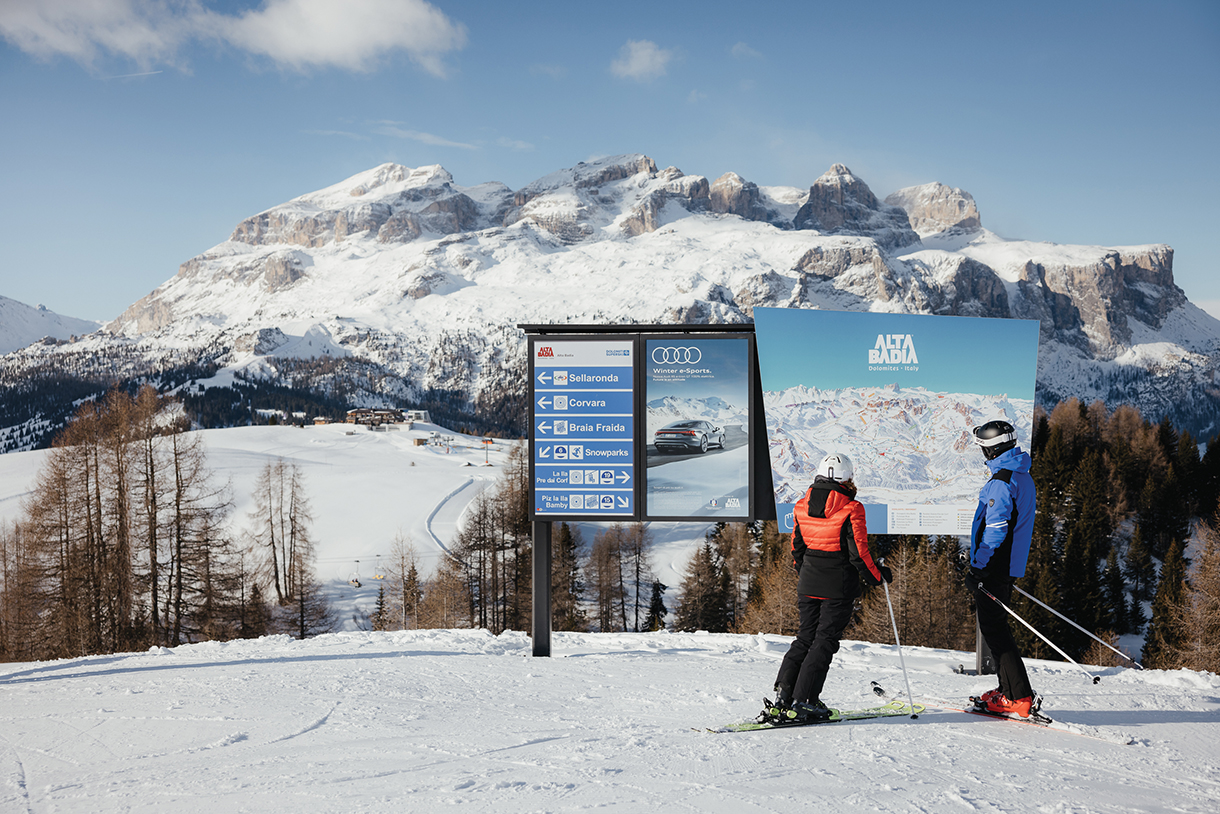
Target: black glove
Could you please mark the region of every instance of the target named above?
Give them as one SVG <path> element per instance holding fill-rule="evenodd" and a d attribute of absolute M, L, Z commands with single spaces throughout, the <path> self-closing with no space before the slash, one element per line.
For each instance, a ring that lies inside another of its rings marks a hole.
<path fill-rule="evenodd" d="M 879 565 L 879 572 L 884 583 L 892 583 L 893 577 L 892 569 L 884 565 Z"/>

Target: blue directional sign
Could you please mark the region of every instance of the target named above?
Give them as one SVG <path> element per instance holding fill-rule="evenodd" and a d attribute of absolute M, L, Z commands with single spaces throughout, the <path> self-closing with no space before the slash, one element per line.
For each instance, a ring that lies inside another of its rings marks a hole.
<path fill-rule="evenodd" d="M 598 340 L 576 341 L 539 338 L 532 344 L 533 360 L 531 449 L 533 469 L 534 514 L 538 516 L 634 517 L 636 512 L 634 340 Z"/>

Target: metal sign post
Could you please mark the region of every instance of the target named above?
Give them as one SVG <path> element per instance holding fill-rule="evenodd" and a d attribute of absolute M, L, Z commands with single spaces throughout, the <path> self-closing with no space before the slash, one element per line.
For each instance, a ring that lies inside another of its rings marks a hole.
<path fill-rule="evenodd" d="M 534 520 L 533 526 L 532 585 L 532 611 L 531 629 L 533 646 L 532 655 L 536 657 L 547 657 L 551 655 L 552 609 L 551 582 L 552 556 L 552 522 L 545 520 Z"/>

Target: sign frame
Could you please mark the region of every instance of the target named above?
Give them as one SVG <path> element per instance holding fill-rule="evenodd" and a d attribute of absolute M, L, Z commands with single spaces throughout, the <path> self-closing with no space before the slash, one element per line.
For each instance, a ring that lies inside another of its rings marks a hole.
<path fill-rule="evenodd" d="M 639 458 L 643 463 L 643 474 L 638 478 L 641 493 L 639 505 L 642 520 L 664 522 L 751 522 L 758 518 L 755 508 L 757 477 L 755 457 L 758 452 L 756 426 L 761 404 L 756 402 L 756 388 L 754 384 L 758 375 L 755 338 L 752 324 L 750 332 L 726 332 L 721 330 L 696 333 L 684 332 L 643 332 L 639 335 L 640 345 L 639 407 L 637 411 L 641 450 Z M 742 511 L 735 512 L 725 511 L 704 515 L 652 513 L 649 507 L 649 469 L 647 459 L 649 436 L 647 421 L 648 389 L 650 382 L 648 374 L 649 359 L 646 353 L 650 342 L 676 340 L 698 342 L 744 342 L 745 366 L 742 372 L 746 414 L 745 431 L 747 436 L 745 469 L 746 479 L 746 501 Z M 718 328 L 725 326 L 708 326 Z"/>
<path fill-rule="evenodd" d="M 776 518 L 770 501 L 770 464 L 766 455 L 767 445 L 758 439 L 766 437 L 754 325 L 745 324 L 673 325 L 518 325 L 526 333 L 528 360 L 528 434 L 529 520 L 537 522 L 752 522 Z M 746 343 L 746 365 L 748 457 L 746 494 L 748 498 L 743 512 L 700 515 L 649 514 L 646 505 L 647 464 L 645 361 L 642 356 L 648 340 L 674 339 L 680 337 L 702 340 L 740 339 Z M 633 347 L 632 414 L 634 441 L 631 461 L 633 485 L 631 513 L 592 512 L 575 510 L 539 512 L 537 502 L 537 451 L 538 345 L 568 342 L 631 342 Z"/>

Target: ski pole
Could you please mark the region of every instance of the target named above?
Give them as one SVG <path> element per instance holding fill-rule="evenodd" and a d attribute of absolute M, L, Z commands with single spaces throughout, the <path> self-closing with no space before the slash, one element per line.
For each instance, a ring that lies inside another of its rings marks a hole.
<path fill-rule="evenodd" d="M 1014 585 L 1015 590 L 1045 609 L 1051 612 L 1077 629 L 1108 648 L 1112 651 L 1131 662 L 1138 668 L 1142 670 L 1144 669 L 1142 665 L 1130 656 L 1115 648 L 1100 638 L 1073 621 L 1061 613 L 1019 587 Z"/>
<path fill-rule="evenodd" d="M 905 683 L 909 702 L 914 710 L 914 701 L 909 682 L 909 678 L 906 669 L 902 651 L 893 607 L 888 589 L 888 584 L 883 578 L 882 583 L 884 588 L 894 633 L 895 639 Z M 918 718 L 917 713 L 912 712 L 911 718 L 914 719 Z M 882 558 L 879 563 L 884 566 L 884 558 Z"/>
<path fill-rule="evenodd" d="M 978 590 L 991 599 L 1041 639 L 1065 659 L 1083 671 L 1091 679 L 1093 684 L 1099 684 L 1100 676 L 1091 674 L 1045 636 L 985 588 L 982 582 L 978 582 Z"/>

